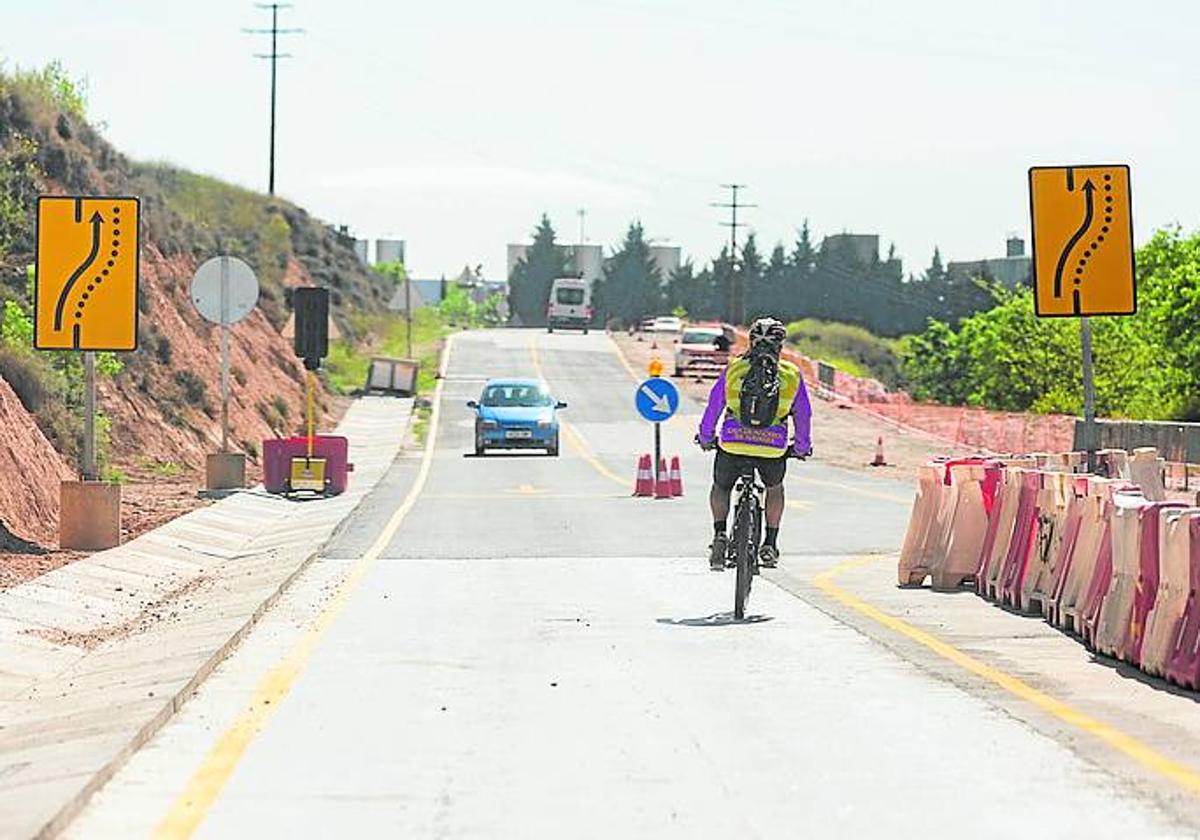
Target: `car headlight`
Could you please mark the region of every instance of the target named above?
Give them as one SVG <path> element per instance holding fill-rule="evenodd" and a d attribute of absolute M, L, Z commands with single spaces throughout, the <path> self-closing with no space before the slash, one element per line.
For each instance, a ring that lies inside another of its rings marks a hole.
<path fill-rule="evenodd" d="M 494 429 L 498 428 L 498 423 L 494 420 L 482 420 L 481 423 L 482 428 L 487 429 Z"/>

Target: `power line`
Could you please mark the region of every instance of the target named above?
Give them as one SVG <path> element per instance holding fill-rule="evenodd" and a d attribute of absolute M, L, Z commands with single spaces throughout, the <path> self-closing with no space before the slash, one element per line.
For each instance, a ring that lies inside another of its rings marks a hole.
<path fill-rule="evenodd" d="M 747 226 L 738 220 L 738 210 L 758 206 L 754 204 L 738 203 L 738 190 L 747 188 L 745 184 L 730 183 L 720 186 L 731 191 L 731 200 L 727 203 L 712 203 L 711 206 L 731 210 L 730 222 L 723 222 L 719 224 L 730 228 L 731 244 L 730 258 L 731 264 L 731 271 L 726 308 L 727 320 L 740 325 L 744 320 L 744 291 L 741 274 L 738 269 L 737 228 Z"/>
<path fill-rule="evenodd" d="M 278 60 L 292 57 L 292 55 L 278 52 L 278 35 L 304 33 L 303 29 L 295 28 L 281 29 L 278 25 L 279 9 L 292 8 L 291 4 L 277 3 L 257 3 L 256 7 L 271 10 L 271 29 L 242 29 L 247 34 L 269 34 L 271 38 L 270 54 L 254 54 L 257 58 L 269 60 L 271 64 L 270 83 L 270 135 L 269 158 L 269 176 L 268 193 L 273 196 L 275 192 L 275 159 L 277 67 Z"/>

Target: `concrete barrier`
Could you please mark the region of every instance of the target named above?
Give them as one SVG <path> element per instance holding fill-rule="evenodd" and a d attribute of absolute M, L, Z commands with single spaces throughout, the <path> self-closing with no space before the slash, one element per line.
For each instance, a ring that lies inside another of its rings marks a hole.
<path fill-rule="evenodd" d="M 1146 673 L 1156 676 L 1163 676 L 1175 647 L 1177 627 L 1183 615 L 1189 592 L 1190 555 L 1194 529 L 1200 538 L 1200 508 L 1165 508 L 1160 515 L 1159 538 L 1159 572 L 1158 589 L 1153 605 L 1148 614 L 1140 654 L 1140 666 Z"/>

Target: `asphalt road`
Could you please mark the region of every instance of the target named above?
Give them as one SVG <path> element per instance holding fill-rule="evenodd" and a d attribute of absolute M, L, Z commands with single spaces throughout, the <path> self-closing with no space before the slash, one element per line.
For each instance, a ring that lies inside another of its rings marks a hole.
<path fill-rule="evenodd" d="M 636 456 L 650 447 L 651 431 L 633 412 L 634 379 L 605 336 L 501 331 L 457 336 L 445 381 L 435 449 L 425 471 L 416 457 L 402 459 L 328 550 L 178 716 L 101 792 L 67 835 L 81 838 L 142 836 L 263 837 L 551 837 L 1038 836 L 1143 837 L 1178 833 L 1151 803 L 1071 750 L 955 684 L 937 678 L 796 595 L 761 579 L 753 592 L 749 622 L 731 621 L 732 576 L 706 570 L 708 458 L 689 446 L 699 406 L 664 427 L 665 449 L 684 458 L 685 499 L 661 501 L 629 498 Z M 781 546 L 789 575 L 824 568 L 834 559 L 898 548 L 912 493 L 892 482 L 820 465 L 821 429 L 816 429 L 817 460 L 792 466 Z M 465 406 L 487 377 L 542 374 L 569 407 L 562 455 L 468 456 L 472 416 Z M 416 481 L 420 490 L 392 539 L 372 552 Z"/>

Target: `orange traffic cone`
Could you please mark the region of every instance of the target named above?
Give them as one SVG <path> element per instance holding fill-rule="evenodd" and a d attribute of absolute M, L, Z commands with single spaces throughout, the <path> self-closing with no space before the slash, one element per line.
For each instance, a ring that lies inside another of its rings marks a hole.
<path fill-rule="evenodd" d="M 875 467 L 888 466 L 884 455 L 882 438 L 881 436 L 877 438 L 877 446 L 874 458 L 869 465 Z"/>
<path fill-rule="evenodd" d="M 659 460 L 659 469 L 656 477 L 654 495 L 655 499 L 668 499 L 672 498 L 672 491 L 670 477 L 668 472 L 665 457 Z"/>
<path fill-rule="evenodd" d="M 638 461 L 637 471 L 634 494 L 635 497 L 649 497 L 654 495 L 654 478 L 652 474 L 652 457 L 648 454 L 643 454 Z"/>
<path fill-rule="evenodd" d="M 683 490 L 680 461 L 679 456 L 674 456 L 671 461 L 670 474 L 670 481 L 671 493 L 673 497 L 683 497 Z"/>

